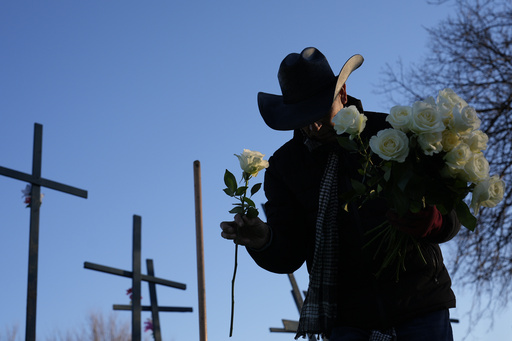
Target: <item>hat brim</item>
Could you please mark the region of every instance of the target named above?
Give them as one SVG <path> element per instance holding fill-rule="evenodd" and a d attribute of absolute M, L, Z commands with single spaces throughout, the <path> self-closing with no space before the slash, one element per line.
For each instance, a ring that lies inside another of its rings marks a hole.
<path fill-rule="evenodd" d="M 302 101 L 294 103 L 283 103 L 283 96 L 279 95 L 270 94 L 262 92 L 258 93 L 258 105 L 260 113 L 266 124 L 271 128 L 275 130 L 293 130 L 301 128 L 319 120 L 326 115 L 331 107 L 334 100 L 339 93 L 351 73 L 362 65 L 364 60 L 361 55 L 357 54 L 348 59 L 342 68 L 335 82 L 320 93 Z"/>

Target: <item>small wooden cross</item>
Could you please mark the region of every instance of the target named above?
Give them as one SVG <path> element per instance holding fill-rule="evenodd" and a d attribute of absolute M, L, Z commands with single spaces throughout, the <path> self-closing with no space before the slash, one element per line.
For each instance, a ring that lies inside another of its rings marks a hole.
<path fill-rule="evenodd" d="M 133 215 L 133 240 L 132 263 L 132 271 L 128 271 L 96 264 L 88 262 L 84 262 L 84 268 L 103 272 L 125 277 L 132 278 L 132 305 L 113 305 L 114 310 L 132 310 L 132 341 L 141 341 L 141 311 L 152 311 L 153 335 L 156 341 L 161 341 L 161 335 L 158 311 L 173 312 L 192 312 L 192 308 L 186 307 L 159 307 L 157 302 L 156 289 L 156 284 L 172 287 L 183 290 L 187 290 L 185 284 L 175 282 L 155 277 L 154 272 L 153 260 L 149 259 L 146 260 L 148 271 L 148 275 L 141 274 L 141 216 Z M 149 289 L 151 306 L 141 306 L 141 281 L 146 281 L 149 285 Z"/>
<path fill-rule="evenodd" d="M 27 297 L 26 326 L 25 340 L 29 341 L 35 341 L 36 337 L 36 323 L 37 289 L 38 255 L 39 234 L 40 200 L 41 187 L 45 187 L 84 198 L 87 198 L 87 191 L 56 182 L 41 177 L 42 157 L 42 125 L 35 122 L 34 133 L 32 174 L 24 173 L 0 166 L 0 174 L 9 177 L 32 184 L 31 192 L 30 217 L 29 254 L 28 274 Z"/>

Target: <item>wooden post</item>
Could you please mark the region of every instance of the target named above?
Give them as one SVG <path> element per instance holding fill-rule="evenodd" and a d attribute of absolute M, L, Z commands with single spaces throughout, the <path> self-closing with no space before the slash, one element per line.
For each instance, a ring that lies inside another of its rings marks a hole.
<path fill-rule="evenodd" d="M 133 242 L 132 265 L 132 272 L 133 274 L 132 281 L 132 341 L 141 341 L 141 217 L 137 215 L 133 215 Z"/>
<path fill-rule="evenodd" d="M 155 341 L 162 341 L 160 323 L 159 319 L 158 306 L 156 291 L 156 284 L 149 282 L 148 284 L 149 288 L 152 317 L 153 331 L 153 336 Z M 155 277 L 153 259 L 146 259 L 146 261 L 148 276 Z"/>
<path fill-rule="evenodd" d="M 27 296 L 26 325 L 25 339 L 28 341 L 36 341 L 36 323 L 37 301 L 38 258 L 39 234 L 40 202 L 40 185 L 32 185 L 31 197 L 30 218 L 29 247 L 29 258 L 28 273 Z M 42 151 L 42 125 L 35 124 L 34 129 L 32 176 L 36 179 L 41 179 Z"/>
<path fill-rule="evenodd" d="M 300 315 L 300 313 L 303 305 L 303 299 L 297 283 L 293 274 L 294 273 L 290 273 L 289 275 L 288 273 L 288 277 L 292 286 L 292 294 L 297 307 Z"/>
<path fill-rule="evenodd" d="M 200 162 L 196 160 L 193 165 L 194 171 L 195 212 L 196 224 L 196 241 L 197 263 L 198 294 L 199 327 L 200 335 L 200 341 L 207 341 L 207 329 L 206 310 L 205 287 L 204 264 L 203 226 L 202 215 L 201 183 Z"/>

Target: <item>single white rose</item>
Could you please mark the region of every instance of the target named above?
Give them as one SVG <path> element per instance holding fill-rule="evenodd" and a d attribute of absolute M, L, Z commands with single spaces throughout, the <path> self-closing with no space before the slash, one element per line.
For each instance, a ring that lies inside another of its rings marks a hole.
<path fill-rule="evenodd" d="M 419 134 L 417 140 L 425 155 L 432 155 L 441 152 L 443 148 L 442 141 L 442 132 L 436 132 L 434 133 L 425 133 Z"/>
<path fill-rule="evenodd" d="M 447 88 L 440 91 L 437 98 L 437 106 L 438 110 L 442 116 L 446 125 L 450 121 L 453 116 L 453 109 L 456 105 L 467 106 L 467 103 L 455 93 L 452 89 Z"/>
<path fill-rule="evenodd" d="M 369 143 L 371 150 L 384 160 L 390 160 L 400 162 L 404 162 L 409 152 L 409 141 L 407 135 L 403 132 L 396 129 L 389 128 L 379 131 L 376 135 L 371 137 Z"/>
<path fill-rule="evenodd" d="M 241 168 L 244 172 L 249 174 L 252 176 L 257 176 L 258 172 L 268 167 L 269 165 L 268 161 L 262 159 L 265 155 L 259 152 L 246 149 L 244 149 L 242 154 L 240 155 L 235 154 L 239 160 Z"/>
<path fill-rule="evenodd" d="M 453 108 L 453 119 L 449 123 L 449 128 L 461 134 L 465 134 L 469 133 L 474 130 L 479 129 L 481 122 L 474 108 L 469 106 L 462 107 L 461 105 L 458 105 Z"/>
<path fill-rule="evenodd" d="M 468 161 L 472 155 L 472 152 L 467 144 L 461 142 L 444 156 L 445 161 L 448 166 L 454 169 L 463 169 L 465 165 Z"/>
<path fill-rule="evenodd" d="M 469 182 L 476 183 L 485 179 L 489 177 L 489 164 L 483 153 L 479 152 L 477 153 L 473 153 L 466 164 L 464 166 L 464 172 L 465 176 L 463 178 Z"/>
<path fill-rule="evenodd" d="M 342 108 L 333 118 L 332 121 L 337 134 L 340 135 L 344 133 L 348 133 L 351 139 L 355 136 L 360 134 L 364 129 L 366 125 L 367 117 L 363 114 L 359 113 L 358 109 L 354 105 L 350 105 L 352 106 Z"/>
<path fill-rule="evenodd" d="M 488 207 L 491 208 L 496 206 L 503 199 L 505 190 L 505 184 L 503 180 L 496 175 L 492 176 L 478 183 L 473 190 L 472 195 L 471 207 L 476 215 L 479 211 L 480 206 Z"/>
<path fill-rule="evenodd" d="M 488 137 L 483 131 L 479 130 L 475 130 L 475 131 L 463 136 L 463 140 L 470 148 L 473 152 L 479 152 L 484 150 L 487 148 L 487 144 L 489 139 Z"/>
<path fill-rule="evenodd" d="M 461 141 L 461 140 L 458 134 L 451 130 L 447 129 L 442 132 L 442 142 L 443 150 L 446 152 L 450 151 L 458 145 Z"/>
<path fill-rule="evenodd" d="M 417 134 L 425 133 L 429 133 L 442 132 L 445 128 L 442 118 L 436 107 L 431 104 L 427 102 L 420 102 L 420 101 L 413 104 L 411 117 L 410 130 Z"/>
<path fill-rule="evenodd" d="M 412 111 L 412 107 L 408 106 L 395 106 L 390 109 L 390 114 L 386 117 L 386 121 L 390 123 L 393 128 L 400 130 L 406 133 L 411 129 L 409 128 L 410 124 Z"/>

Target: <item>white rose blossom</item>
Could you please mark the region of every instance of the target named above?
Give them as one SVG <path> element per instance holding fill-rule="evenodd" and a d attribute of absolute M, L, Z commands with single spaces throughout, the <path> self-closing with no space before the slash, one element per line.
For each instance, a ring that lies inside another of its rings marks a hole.
<path fill-rule="evenodd" d="M 265 155 L 259 152 L 246 149 L 244 149 L 242 154 L 240 155 L 235 154 L 239 160 L 240 166 L 244 172 L 249 174 L 254 177 L 262 170 L 269 166 L 268 160 L 262 160 Z"/>
<path fill-rule="evenodd" d="M 476 215 L 479 211 L 480 206 L 482 206 L 490 208 L 494 207 L 503 199 L 505 190 L 505 184 L 503 180 L 497 175 L 492 176 L 478 183 L 475 187 L 472 193 L 471 207 Z"/>
<path fill-rule="evenodd" d="M 332 121 L 337 134 L 340 135 L 344 133 L 348 133 L 350 135 L 350 139 L 352 139 L 363 131 L 366 125 L 367 117 L 363 114 L 359 113 L 358 109 L 353 105 L 343 108 L 333 117 Z"/>
<path fill-rule="evenodd" d="M 408 106 L 395 106 L 390 109 L 390 114 L 386 117 L 386 121 L 395 129 L 401 130 L 406 133 L 410 131 L 410 124 L 412 111 L 412 107 Z"/>
<path fill-rule="evenodd" d="M 451 130 L 447 129 L 442 132 L 442 143 L 443 149 L 446 153 L 450 151 L 458 145 L 461 141 L 461 140 L 458 134 Z"/>
<path fill-rule="evenodd" d="M 469 159 L 464 166 L 464 174 L 463 178 L 469 182 L 476 183 L 481 181 L 489 177 L 489 164 L 485 157 L 483 153 L 479 152 L 477 153 L 473 153 Z"/>
<path fill-rule="evenodd" d="M 436 107 L 427 101 L 420 101 L 413 104 L 411 117 L 410 130 L 416 134 L 441 132 L 446 128 L 442 120 L 441 114 L 438 112 Z"/>
<path fill-rule="evenodd" d="M 463 135 L 463 140 L 470 148 L 473 152 L 479 152 L 484 150 L 487 149 L 488 137 L 483 131 L 479 130 L 476 130 L 464 136 Z"/>
<path fill-rule="evenodd" d="M 462 107 L 461 105 L 458 105 L 453 108 L 453 117 L 449 124 L 450 129 L 462 134 L 466 134 L 478 129 L 480 126 L 481 122 L 477 115 L 476 111 L 473 107 L 469 106 Z"/>
<path fill-rule="evenodd" d="M 452 168 L 457 169 L 463 169 L 465 165 L 469 160 L 472 155 L 472 153 L 468 145 L 464 143 L 460 143 L 450 151 L 445 154 L 444 158 L 447 165 Z"/>
<path fill-rule="evenodd" d="M 437 106 L 438 110 L 442 116 L 446 125 L 452 119 L 453 115 L 453 109 L 456 105 L 460 105 L 463 107 L 467 106 L 467 103 L 455 93 L 452 89 L 447 88 L 439 92 L 437 99 Z"/>
<path fill-rule="evenodd" d="M 396 129 L 389 128 L 379 131 L 376 135 L 371 137 L 369 143 L 371 150 L 384 160 L 389 160 L 396 161 L 401 163 L 404 162 L 409 152 L 409 139 L 405 133 Z"/>
<path fill-rule="evenodd" d="M 440 152 L 443 150 L 442 139 L 442 132 L 436 132 L 434 133 L 425 133 L 419 134 L 417 140 L 425 155 L 432 155 Z"/>

